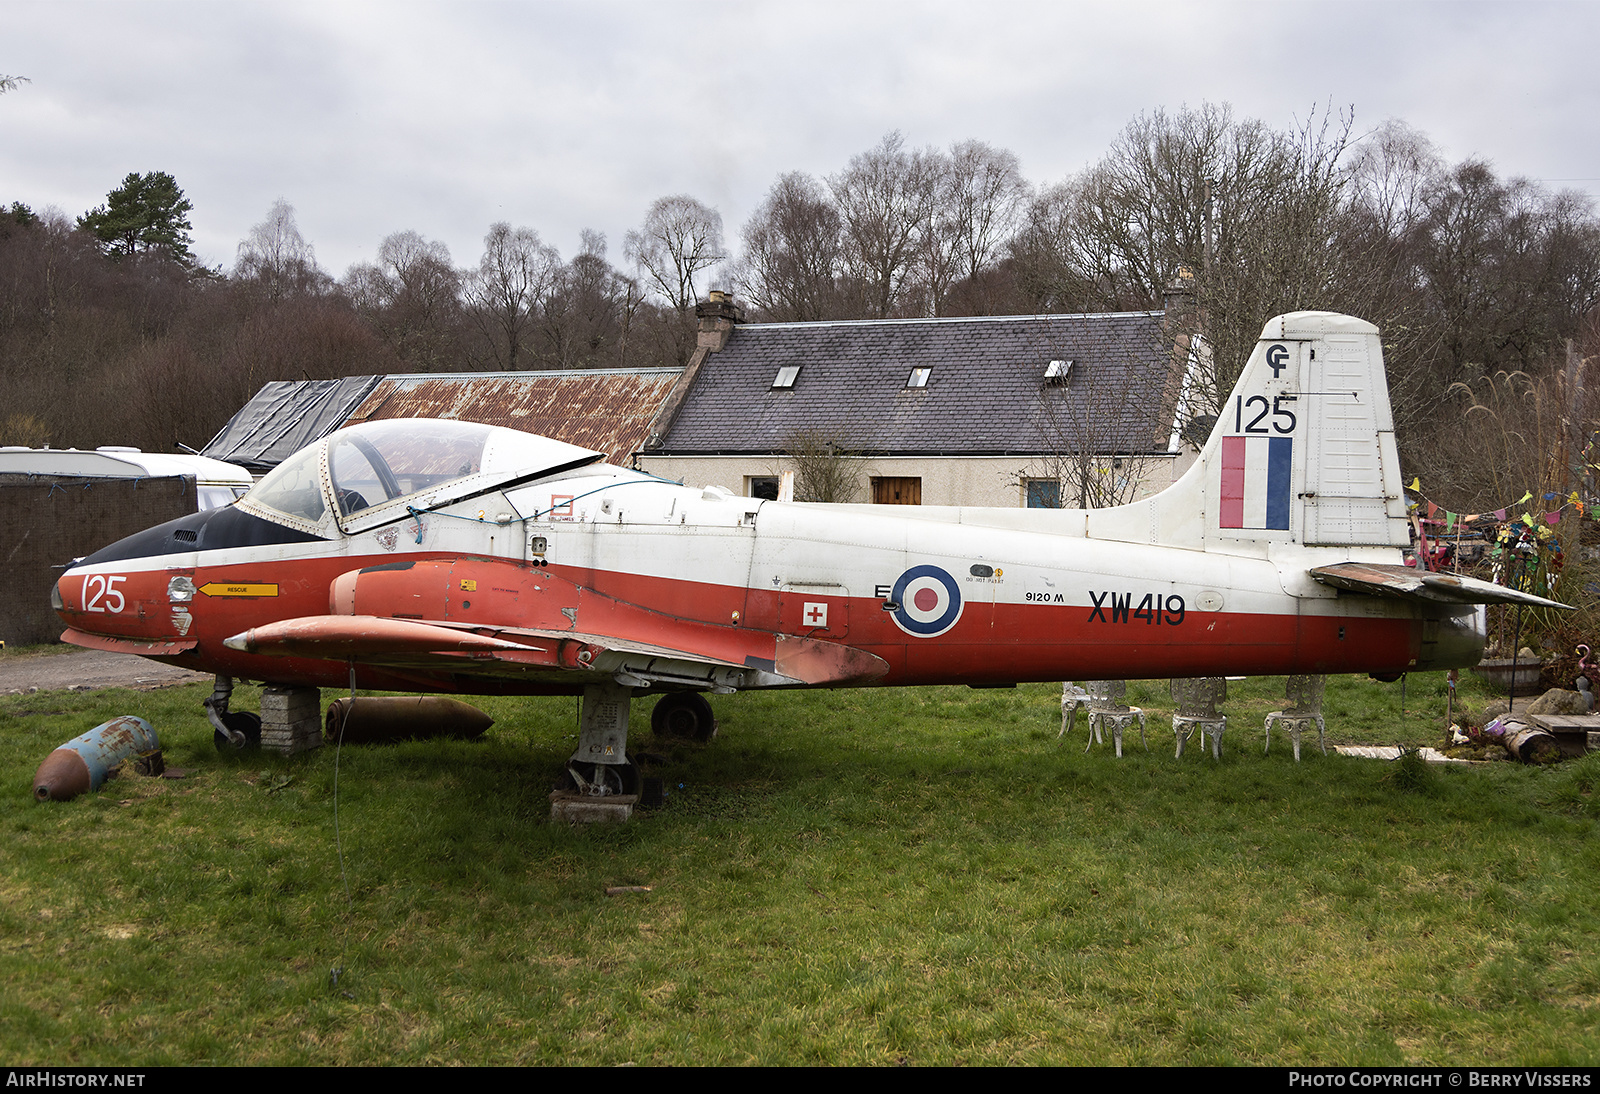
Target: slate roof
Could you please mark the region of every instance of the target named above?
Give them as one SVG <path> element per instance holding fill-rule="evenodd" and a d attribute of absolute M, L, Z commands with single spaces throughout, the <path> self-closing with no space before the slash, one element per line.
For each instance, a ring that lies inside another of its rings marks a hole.
<path fill-rule="evenodd" d="M 753 454 L 783 452 L 795 433 L 813 429 L 847 448 L 873 455 L 966 455 L 1088 451 L 1103 454 L 1165 451 L 1172 426 L 1173 359 L 1161 312 L 739 325 L 723 349 L 706 357 L 656 455 Z M 1046 384 L 1045 368 L 1052 359 L 1074 361 L 1066 384 Z M 792 390 L 772 388 L 780 367 L 801 365 Z M 931 368 L 925 388 L 906 387 L 912 368 Z"/>

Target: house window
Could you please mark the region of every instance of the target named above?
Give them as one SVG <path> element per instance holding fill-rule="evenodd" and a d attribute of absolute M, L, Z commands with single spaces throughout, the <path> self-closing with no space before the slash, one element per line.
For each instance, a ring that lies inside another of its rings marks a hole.
<path fill-rule="evenodd" d="M 747 497 L 769 500 L 777 500 L 779 495 L 779 478 L 775 476 L 746 476 Z"/>
<path fill-rule="evenodd" d="M 898 504 L 921 505 L 921 482 L 920 477 L 872 477 L 871 482 L 873 504 Z"/>
<path fill-rule="evenodd" d="M 1044 378 L 1047 383 L 1057 385 L 1063 385 L 1067 383 L 1074 363 L 1072 359 L 1057 359 L 1049 361 L 1045 369 Z"/>
<path fill-rule="evenodd" d="M 1027 508 L 1061 508 L 1061 483 L 1055 479 L 1024 479 L 1023 483 L 1024 491 L 1024 503 Z"/>
<path fill-rule="evenodd" d="M 906 384 L 906 388 L 923 388 L 927 385 L 931 372 L 931 367 L 912 368 Z"/>
<path fill-rule="evenodd" d="M 771 386 L 772 389 L 793 389 L 801 366 L 783 366 L 778 371 Z"/>

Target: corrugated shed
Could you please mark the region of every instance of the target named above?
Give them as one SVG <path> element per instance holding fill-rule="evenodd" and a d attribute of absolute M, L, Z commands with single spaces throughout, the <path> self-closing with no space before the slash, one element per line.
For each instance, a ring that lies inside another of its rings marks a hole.
<path fill-rule="evenodd" d="M 1081 450 L 1133 453 L 1165 450 L 1172 423 L 1178 373 L 1161 312 L 1082 315 L 740 325 L 724 349 L 707 357 L 656 455 L 767 453 L 784 450 L 793 434 L 814 429 L 857 451 L 881 454 L 994 454 Z M 1074 362 L 1065 384 L 1047 384 L 1044 371 L 1051 360 Z M 801 367 L 792 388 L 772 388 L 780 368 Z M 914 368 L 930 369 L 925 387 L 906 386 Z"/>
<path fill-rule="evenodd" d="M 610 462 L 624 465 L 643 447 L 650 424 L 683 370 L 667 369 L 553 371 L 520 373 L 399 375 L 385 376 L 343 424 L 352 425 L 371 420 L 414 417 L 457 419 L 516 429 L 606 453 Z"/>

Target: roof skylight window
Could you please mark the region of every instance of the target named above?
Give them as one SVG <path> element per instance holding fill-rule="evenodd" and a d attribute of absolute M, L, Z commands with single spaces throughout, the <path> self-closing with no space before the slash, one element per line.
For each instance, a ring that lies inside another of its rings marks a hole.
<path fill-rule="evenodd" d="M 1047 383 L 1056 384 L 1065 384 L 1070 376 L 1074 361 L 1070 359 L 1058 359 L 1049 361 L 1044 372 L 1044 378 Z"/>
<path fill-rule="evenodd" d="M 931 372 L 931 367 L 912 368 L 906 384 L 906 388 L 926 388 Z"/>
<path fill-rule="evenodd" d="M 793 389 L 801 367 L 800 365 L 780 367 L 771 385 L 771 389 Z"/>

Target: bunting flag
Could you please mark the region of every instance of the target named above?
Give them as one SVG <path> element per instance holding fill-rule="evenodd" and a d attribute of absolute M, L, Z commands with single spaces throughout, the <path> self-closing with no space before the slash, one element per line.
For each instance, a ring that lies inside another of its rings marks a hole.
<path fill-rule="evenodd" d="M 1414 476 L 1406 489 L 1417 496 L 1405 496 L 1406 507 L 1420 539 L 1425 543 L 1431 537 L 1474 535 L 1472 527 L 1480 521 L 1493 522 L 1503 527 L 1488 551 L 1490 558 L 1499 558 L 1504 550 L 1513 550 L 1530 565 L 1548 553 L 1555 566 L 1560 567 L 1562 552 L 1561 538 L 1554 529 L 1567 517 L 1600 519 L 1600 498 L 1584 499 L 1577 489 L 1564 496 L 1559 493 L 1528 490 L 1512 505 L 1485 512 L 1466 514 L 1451 511 L 1421 495 L 1420 476 Z M 1513 509 L 1533 501 L 1536 496 L 1555 507 L 1513 514 Z"/>

